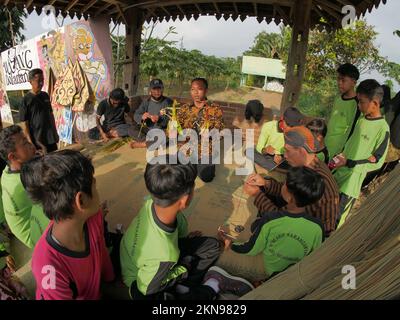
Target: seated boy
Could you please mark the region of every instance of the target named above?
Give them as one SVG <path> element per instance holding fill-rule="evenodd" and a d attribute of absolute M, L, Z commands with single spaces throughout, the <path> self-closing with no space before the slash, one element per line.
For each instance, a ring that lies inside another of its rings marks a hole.
<path fill-rule="evenodd" d="M 279 121 L 275 120 L 265 123 L 262 127 L 254 155 L 254 162 L 263 168 L 269 171 L 281 163 L 283 159 L 284 147 L 284 131 L 288 128 L 302 125 L 304 117 L 297 108 L 287 108 L 283 116 Z M 282 164 L 282 168 L 288 168 L 288 165 Z"/>
<path fill-rule="evenodd" d="M 315 249 L 319 247 L 324 239 L 324 228 L 319 219 L 309 216 L 305 211 L 304 207 L 316 202 L 321 198 L 324 191 L 324 181 L 322 177 L 310 168 L 301 167 L 292 168 L 288 171 L 286 183 L 281 190 L 281 194 L 283 198 L 287 203 L 285 210 L 264 213 L 262 217 L 257 219 L 252 225 L 251 229 L 253 234 L 246 243 L 233 242 L 222 233 L 219 234 L 224 240 L 226 248 L 230 248 L 235 252 L 254 256 L 263 253 L 265 270 L 268 275 L 271 276 L 282 271 L 301 260 Z M 246 182 L 244 188 L 245 192 L 251 196 L 255 196 L 261 192 L 259 187 Z"/>
<path fill-rule="evenodd" d="M 51 222 L 35 247 L 32 258 L 32 270 L 36 283 L 36 298 L 46 300 L 96 300 L 101 298 L 100 288 L 103 280 L 107 282 L 114 280 L 114 275 L 111 260 L 106 247 L 104 236 L 103 214 L 100 208 L 100 202 L 94 175 L 94 168 L 90 160 L 77 151 L 64 150 L 57 153 L 45 155 L 42 159 L 36 158 L 23 166 L 21 176 L 22 183 L 33 200 L 42 204 L 45 213 Z"/>
<path fill-rule="evenodd" d="M 381 114 L 380 107 L 383 97 L 383 90 L 379 83 L 375 80 L 370 79 L 361 82 L 357 89 L 359 108 L 362 114 L 355 127 L 354 132 L 346 144 L 342 154 L 336 157 L 336 169 L 334 176 L 340 188 L 340 215 L 338 220 L 339 226 L 343 223 L 351 209 L 355 201 L 359 196 L 363 182 L 366 177 L 368 172 L 378 170 L 383 166 L 388 149 L 390 134 L 390 129 L 385 119 Z"/>
<path fill-rule="evenodd" d="M 36 150 L 32 143 L 29 142 L 19 126 L 14 125 L 3 130 L 0 134 L 0 155 L 6 161 L 8 165 L 3 172 L 1 180 L 3 205 L 4 209 L 5 219 L 12 233 L 23 243 L 30 248 L 35 245 L 44 229 L 48 224 L 49 220 L 45 216 L 40 206 L 35 206 L 29 198 L 21 182 L 20 173 L 23 164 L 32 159 L 35 155 Z"/>
<path fill-rule="evenodd" d="M 209 267 L 215 263 L 220 254 L 220 243 L 216 238 L 202 237 L 200 232 L 187 233 L 187 220 L 181 211 L 188 207 L 193 196 L 197 173 L 196 166 L 176 164 L 152 165 L 148 164 L 145 173 L 145 180 L 146 186 L 152 197 L 147 200 L 138 215 L 133 221 L 123 237 L 120 250 L 123 281 L 129 288 L 131 299 L 154 299 L 161 300 L 171 295 L 178 299 L 208 300 L 214 298 L 220 290 L 229 291 L 236 287 L 243 293 L 252 289 L 238 280 L 230 281 L 226 276 L 219 286 L 202 285 L 203 279 Z"/>

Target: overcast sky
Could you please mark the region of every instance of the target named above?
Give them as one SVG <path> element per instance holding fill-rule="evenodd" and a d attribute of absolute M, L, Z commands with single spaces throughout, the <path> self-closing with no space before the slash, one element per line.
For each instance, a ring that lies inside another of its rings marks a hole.
<path fill-rule="evenodd" d="M 200 17 L 196 22 L 192 19 L 191 21 L 178 21 L 158 24 L 155 31 L 155 36 L 163 36 L 170 26 L 175 26 L 178 34 L 171 36 L 167 39 L 180 41 L 183 37 L 183 44 L 186 49 L 197 49 L 206 54 L 227 57 L 235 57 L 239 56 L 252 45 L 254 39 L 257 34 L 262 31 L 273 32 L 278 32 L 279 28 L 273 23 L 268 25 L 264 22 L 260 24 L 253 18 L 248 18 L 243 22 L 239 19 L 234 23 L 231 18 L 227 21 L 221 18 L 219 22 L 213 17 Z M 388 0 L 386 5 L 382 5 L 371 13 L 367 13 L 366 18 L 368 23 L 375 26 L 375 30 L 379 33 L 376 42 L 380 49 L 381 55 L 387 57 L 392 61 L 400 63 L 400 38 L 393 35 L 393 31 L 400 29 L 400 20 L 398 16 L 400 9 L 400 1 L 396 0 Z M 23 32 L 28 39 L 38 35 L 46 31 L 42 26 L 43 15 L 39 17 L 34 11 L 25 22 L 26 30 Z M 64 20 L 64 25 L 71 23 L 70 18 Z M 383 81 L 383 78 L 373 74 L 378 80 Z M 121 34 L 123 34 L 123 28 L 121 28 Z"/>

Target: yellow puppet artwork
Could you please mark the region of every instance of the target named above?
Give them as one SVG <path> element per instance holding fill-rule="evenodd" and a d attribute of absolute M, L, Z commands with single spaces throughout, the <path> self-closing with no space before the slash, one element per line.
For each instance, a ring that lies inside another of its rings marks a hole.
<path fill-rule="evenodd" d="M 76 92 L 75 84 L 73 74 L 73 63 L 69 59 L 68 64 L 63 73 L 57 80 L 55 84 L 51 99 L 52 105 L 56 107 L 60 107 L 71 106 Z"/>
<path fill-rule="evenodd" d="M 94 92 L 98 92 L 99 87 L 102 81 L 107 79 L 107 72 L 105 62 L 94 58 L 94 38 L 92 34 L 86 27 L 80 25 L 73 29 L 72 36 L 72 42 L 74 51 L 82 68 L 85 72 L 93 88 Z"/>
<path fill-rule="evenodd" d="M 38 44 L 41 49 L 41 53 L 43 58 L 43 63 L 45 63 L 51 67 L 56 76 L 60 76 L 62 74 L 65 67 L 65 42 L 63 38 L 63 35 L 61 31 L 53 31 L 44 36 L 41 38 Z"/>

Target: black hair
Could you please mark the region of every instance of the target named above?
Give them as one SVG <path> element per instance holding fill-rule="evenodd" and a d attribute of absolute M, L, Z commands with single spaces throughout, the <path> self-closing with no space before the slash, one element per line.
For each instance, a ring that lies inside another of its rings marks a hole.
<path fill-rule="evenodd" d="M 191 82 L 192 85 L 195 82 L 203 82 L 204 85 L 207 90 L 208 88 L 208 82 L 205 78 L 200 77 L 193 79 Z"/>
<path fill-rule="evenodd" d="M 170 206 L 180 199 L 182 196 L 190 194 L 194 188 L 197 175 L 197 169 L 196 165 L 190 164 L 147 164 L 144 177 L 146 186 L 152 197 L 155 204 L 164 208 Z"/>
<path fill-rule="evenodd" d="M 263 115 L 264 107 L 264 105 L 258 100 L 249 100 L 246 106 L 245 112 L 245 116 L 246 120 L 251 120 L 251 117 L 253 117 L 256 123 L 259 123 Z"/>
<path fill-rule="evenodd" d="M 366 95 L 371 102 L 374 98 L 378 99 L 380 103 L 382 103 L 384 95 L 384 91 L 381 85 L 376 80 L 372 79 L 368 79 L 361 82 L 357 88 L 356 92 L 358 94 Z"/>
<path fill-rule="evenodd" d="M 325 184 L 323 179 L 321 175 L 309 168 L 305 167 L 299 167 L 295 168 L 291 168 L 288 172 L 286 181 L 286 185 L 290 193 L 294 196 L 297 207 L 304 207 L 312 204 L 320 200 L 325 190 Z"/>
<path fill-rule="evenodd" d="M 357 81 L 358 81 L 360 77 L 360 73 L 357 67 L 352 64 L 348 63 L 344 64 L 342 64 L 337 70 L 338 73 L 343 76 L 347 76 Z"/>
<path fill-rule="evenodd" d="M 120 88 L 115 88 L 117 89 L 113 89 L 110 94 L 110 98 L 117 101 L 126 101 L 127 99 L 126 95 L 125 97 L 125 92 Z"/>
<path fill-rule="evenodd" d="M 319 119 L 315 119 L 308 123 L 306 127 L 315 135 L 320 135 L 325 138 L 327 134 L 327 126 L 325 120 L 323 119 L 317 118 Z"/>
<path fill-rule="evenodd" d="M 92 188 L 94 169 L 90 159 L 86 157 L 78 151 L 68 150 L 63 150 L 58 152 L 47 154 L 42 157 L 37 157 L 24 164 L 21 171 L 21 181 L 23 185 L 33 202 L 41 204 L 47 217 L 58 222 L 72 217 L 74 213 L 74 205 L 75 197 L 78 192 L 83 192 L 92 198 Z"/>
<path fill-rule="evenodd" d="M 13 125 L 4 129 L 0 132 L 0 156 L 4 161 L 8 163 L 8 154 L 12 152 L 15 152 L 15 141 L 14 137 L 15 135 L 23 133 L 22 128 L 17 125 Z"/>
<path fill-rule="evenodd" d="M 33 80 L 35 76 L 39 74 L 43 75 L 43 70 L 38 68 L 37 68 L 35 69 L 34 69 L 30 71 L 29 70 L 28 78 L 29 76 L 29 81 Z"/>

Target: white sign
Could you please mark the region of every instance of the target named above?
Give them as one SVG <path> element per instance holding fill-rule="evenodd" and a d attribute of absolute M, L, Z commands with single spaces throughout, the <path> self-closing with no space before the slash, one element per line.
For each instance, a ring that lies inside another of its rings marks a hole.
<path fill-rule="evenodd" d="M 7 91 L 18 90 L 27 90 L 31 89 L 28 76 L 29 75 L 29 71 L 40 67 L 36 44 L 36 39 L 32 39 L 1 53 L 4 76 Z"/>
<path fill-rule="evenodd" d="M 7 93 L 5 87 L 5 80 L 1 67 L 1 56 L 0 58 L 0 114 L 3 125 L 6 123 L 13 124 L 13 120 L 8 98 Z"/>

